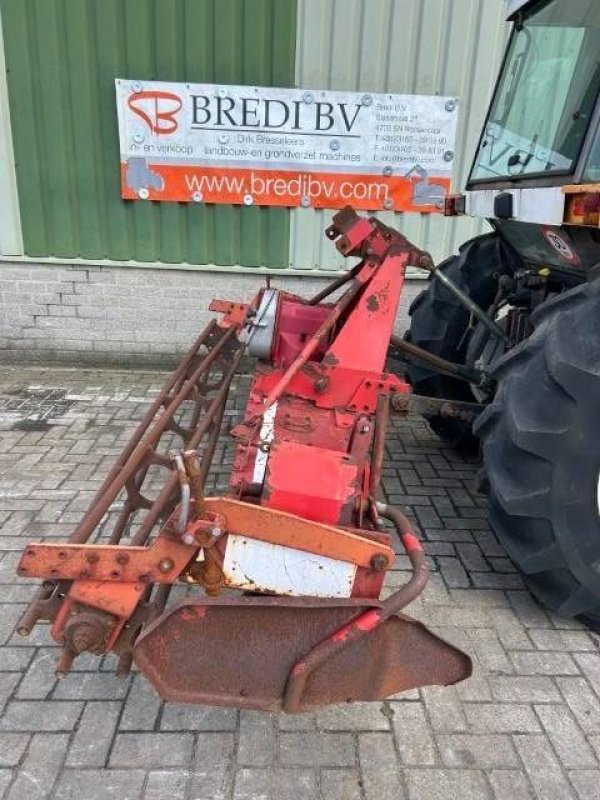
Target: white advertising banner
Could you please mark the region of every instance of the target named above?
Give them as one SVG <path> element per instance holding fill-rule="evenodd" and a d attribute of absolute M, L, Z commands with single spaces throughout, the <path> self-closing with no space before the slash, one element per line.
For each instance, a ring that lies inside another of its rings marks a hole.
<path fill-rule="evenodd" d="M 350 204 L 357 208 L 432 211 L 440 209 L 450 184 L 458 110 L 456 97 L 356 93 L 263 87 L 151 82 L 117 79 L 116 90 L 120 143 L 122 197 L 163 201 L 272 205 L 337 208 Z"/>

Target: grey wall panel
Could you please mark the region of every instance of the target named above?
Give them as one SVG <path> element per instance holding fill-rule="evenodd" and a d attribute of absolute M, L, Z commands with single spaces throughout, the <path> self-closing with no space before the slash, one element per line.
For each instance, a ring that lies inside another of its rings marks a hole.
<path fill-rule="evenodd" d="M 455 95 L 461 99 L 453 179 L 456 191 L 463 186 L 496 77 L 509 27 L 504 20 L 505 0 L 298 0 L 296 79 L 298 85 L 306 88 L 402 93 Z M 453 252 L 461 242 L 483 230 L 485 224 L 469 219 L 452 220 L 436 215 L 377 213 L 385 220 L 397 226 L 420 246 L 430 250 L 437 260 Z M 334 269 L 343 263 L 322 235 L 331 215 L 331 211 L 299 209 L 292 212 L 290 239 L 290 265 L 302 269 Z"/>

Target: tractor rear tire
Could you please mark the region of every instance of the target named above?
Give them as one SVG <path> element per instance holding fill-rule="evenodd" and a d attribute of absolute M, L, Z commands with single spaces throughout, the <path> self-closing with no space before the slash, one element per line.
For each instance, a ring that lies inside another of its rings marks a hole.
<path fill-rule="evenodd" d="M 428 287 L 415 298 L 409 310 L 411 325 L 404 338 L 436 355 L 459 364 L 466 362 L 470 313 L 446 287 L 431 276 Z M 515 257 L 495 232 L 473 238 L 460 247 L 459 254 L 446 259 L 439 268 L 485 310 L 492 304 L 497 290 L 497 277 L 503 272 L 513 270 L 516 265 Z M 467 382 L 438 374 L 420 365 L 410 364 L 407 369 L 407 378 L 415 393 L 431 397 L 470 401 L 476 400 Z M 469 423 L 433 415 L 427 417 L 430 427 L 443 440 L 464 451 L 477 451 L 478 443 Z"/>
<path fill-rule="evenodd" d="M 600 625 L 600 438 L 597 431 L 600 411 L 600 279 L 571 290 L 540 306 L 532 318 L 535 328 L 531 336 L 500 359 L 493 373 L 498 382 L 497 394 L 476 423 L 475 430 L 481 440 L 485 470 L 490 491 L 490 523 L 514 562 L 520 568 L 533 595 L 545 606 L 561 616 L 582 618 L 595 629 Z"/>

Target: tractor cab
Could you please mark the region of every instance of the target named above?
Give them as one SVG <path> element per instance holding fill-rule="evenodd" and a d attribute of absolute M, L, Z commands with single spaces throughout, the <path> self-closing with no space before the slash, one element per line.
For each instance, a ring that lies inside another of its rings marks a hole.
<path fill-rule="evenodd" d="M 591 268 L 597 260 L 597 245 L 600 240 L 600 4 L 595 0 L 531 0 L 508 3 L 509 18 L 513 23 L 509 42 L 477 148 L 464 195 L 447 203 L 449 213 L 460 212 L 487 219 L 524 261 L 570 270 Z"/>

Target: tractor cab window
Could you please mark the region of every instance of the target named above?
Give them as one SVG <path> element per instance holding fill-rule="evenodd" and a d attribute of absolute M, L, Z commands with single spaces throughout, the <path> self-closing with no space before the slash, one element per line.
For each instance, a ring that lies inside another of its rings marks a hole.
<path fill-rule="evenodd" d="M 600 0 L 547 0 L 536 5 L 516 23 L 509 49 L 488 116 L 471 175 L 471 181 L 527 177 L 533 175 L 572 171 L 588 127 L 600 86 Z"/>
<path fill-rule="evenodd" d="M 600 182 L 600 127 L 598 127 L 595 132 L 593 142 L 589 156 L 583 172 L 583 181 Z"/>

